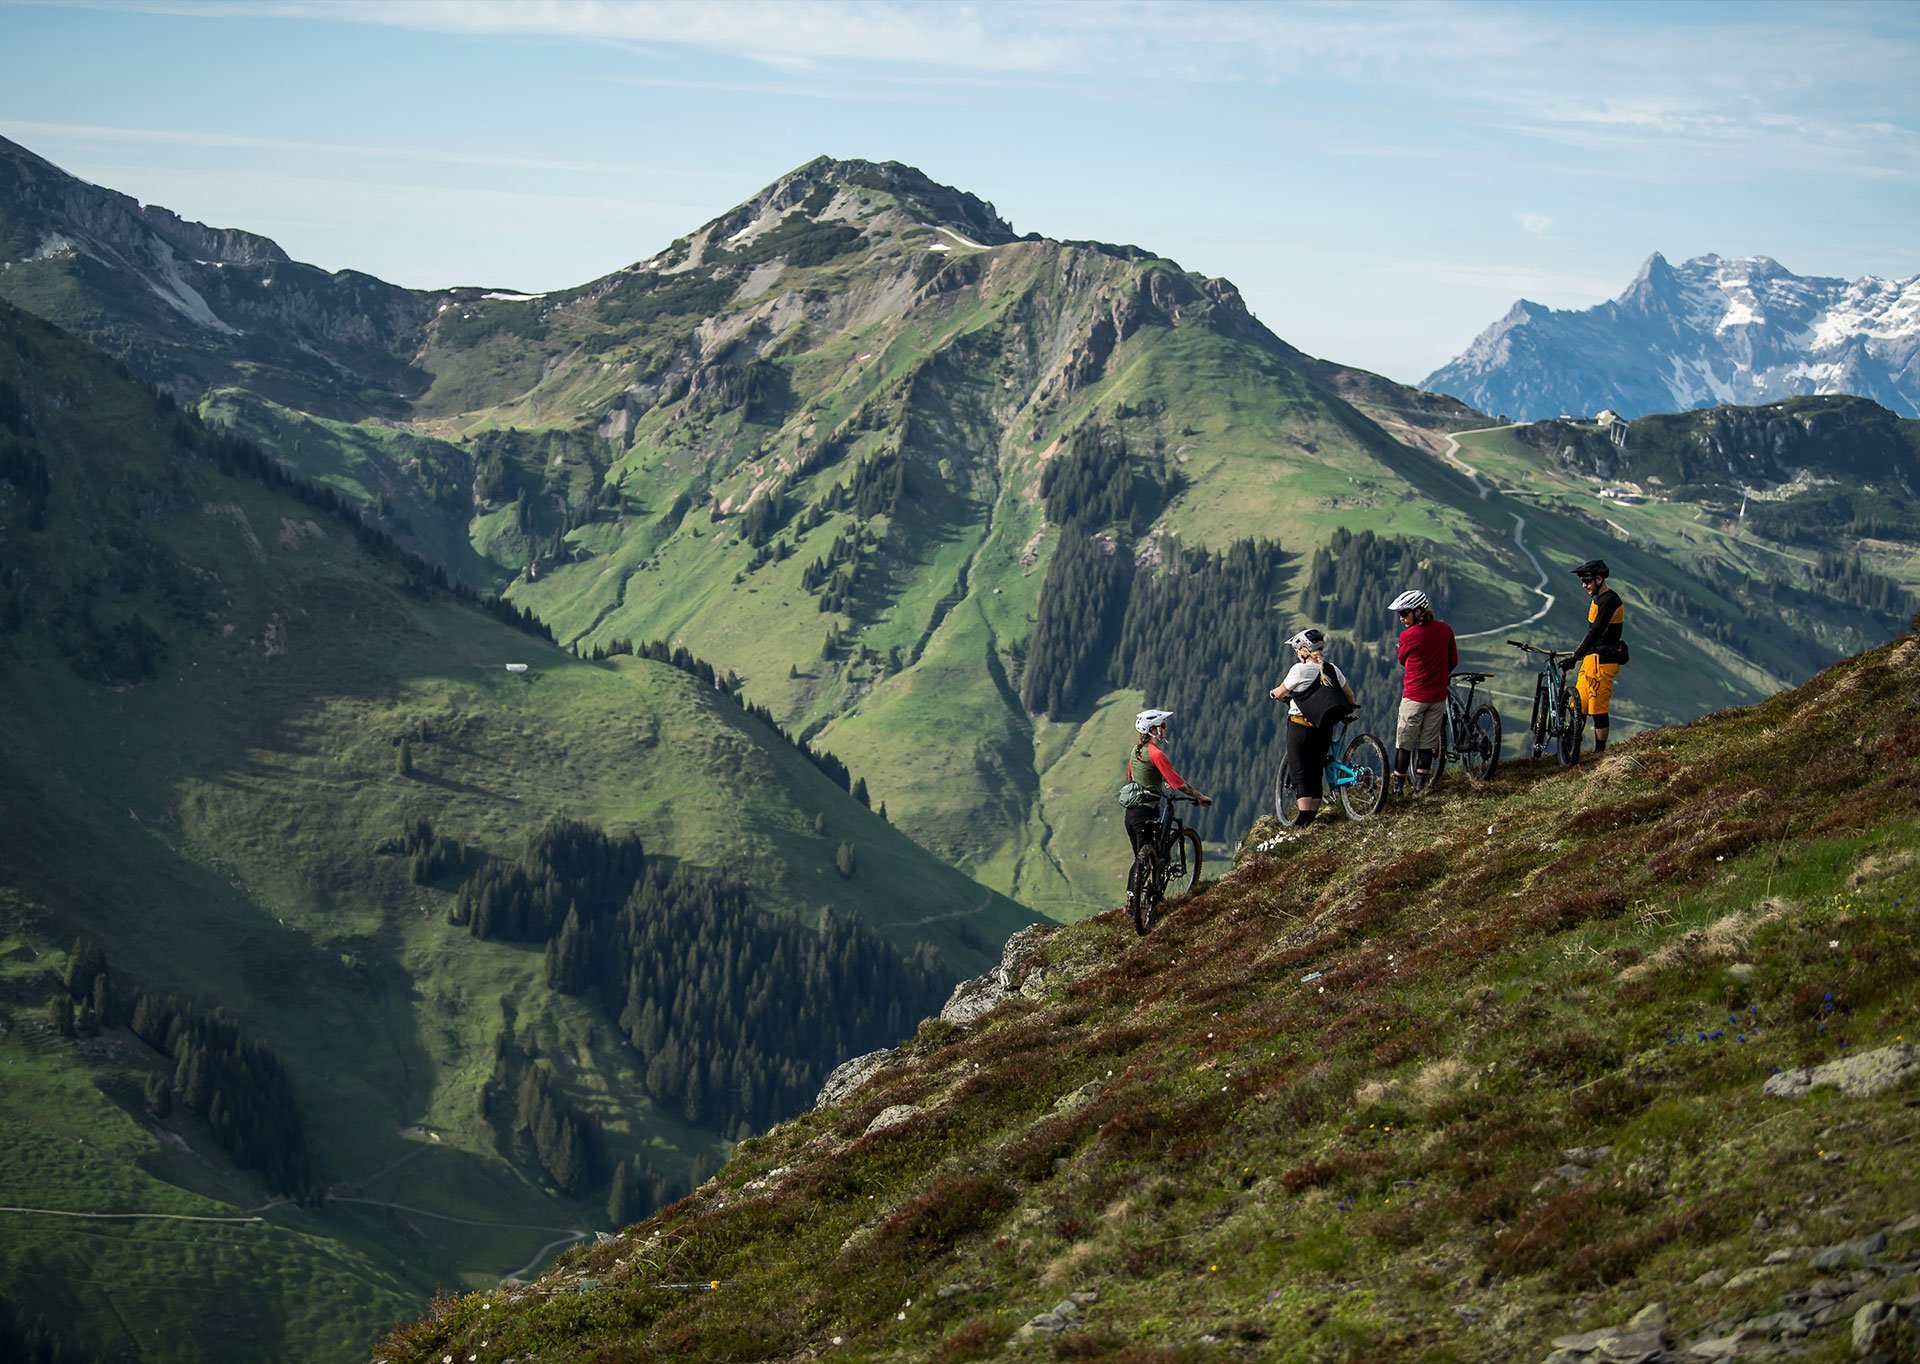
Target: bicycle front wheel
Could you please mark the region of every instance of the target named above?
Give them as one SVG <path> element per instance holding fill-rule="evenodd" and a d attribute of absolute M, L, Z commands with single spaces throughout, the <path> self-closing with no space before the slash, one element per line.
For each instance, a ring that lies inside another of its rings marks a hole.
<path fill-rule="evenodd" d="M 1461 742 L 1461 764 L 1468 777 L 1480 781 L 1490 778 L 1497 768 L 1501 751 L 1502 738 L 1501 721 L 1498 712 L 1491 704 L 1482 702 L 1474 707 Z"/>
<path fill-rule="evenodd" d="M 1274 806 L 1276 817 L 1286 827 L 1295 827 L 1299 821 L 1298 788 L 1288 761 L 1284 759 L 1276 776 Z"/>
<path fill-rule="evenodd" d="M 1341 755 L 1341 763 L 1353 773 L 1351 780 L 1342 783 L 1338 788 L 1341 804 L 1349 820 L 1362 820 L 1379 811 L 1386 800 L 1389 765 L 1387 750 L 1380 739 L 1369 733 L 1361 733 L 1348 742 Z"/>
<path fill-rule="evenodd" d="M 1136 932 L 1143 936 L 1150 931 L 1158 908 L 1160 878 L 1157 858 L 1152 845 L 1146 845 L 1139 850 L 1131 867 L 1128 880 L 1128 900 Z"/>
<path fill-rule="evenodd" d="M 1586 715 L 1570 700 L 1568 706 L 1563 715 L 1558 748 L 1559 762 L 1564 766 L 1574 766 L 1579 759 Z"/>
<path fill-rule="evenodd" d="M 1190 829 L 1182 829 L 1172 841 L 1168 853 L 1165 884 L 1167 895 L 1184 896 L 1191 893 L 1198 881 L 1202 863 L 1202 847 L 1197 833 Z"/>

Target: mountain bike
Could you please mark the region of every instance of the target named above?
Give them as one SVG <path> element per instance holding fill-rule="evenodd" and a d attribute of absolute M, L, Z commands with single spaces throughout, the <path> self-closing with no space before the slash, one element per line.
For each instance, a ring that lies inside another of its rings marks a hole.
<path fill-rule="evenodd" d="M 1148 934 L 1167 894 L 1181 896 L 1191 893 L 1198 880 L 1202 863 L 1202 848 L 1198 835 L 1174 813 L 1175 801 L 1193 802 L 1195 798 L 1182 792 L 1169 792 L 1163 801 L 1161 815 L 1150 837 L 1137 851 L 1128 876 L 1127 899 L 1138 935 Z"/>
<path fill-rule="evenodd" d="M 1497 768 L 1501 752 L 1502 724 L 1498 711 L 1489 701 L 1475 699 L 1476 687 L 1490 677 L 1487 673 L 1457 672 L 1450 676 L 1443 722 L 1440 752 L 1428 780 L 1428 790 L 1438 785 L 1449 761 L 1456 762 L 1471 780 L 1482 781 L 1491 777 Z M 1466 683 L 1467 689 L 1464 698 L 1458 693 L 1458 683 Z"/>
<path fill-rule="evenodd" d="M 1577 764 L 1586 717 L 1581 711 L 1566 671 L 1572 662 L 1571 653 L 1541 648 L 1525 642 L 1509 640 L 1509 644 L 1528 654 L 1542 655 L 1546 660 L 1537 676 L 1529 731 L 1531 756 L 1537 759 L 1552 745 L 1562 766 Z"/>
<path fill-rule="evenodd" d="M 1352 720 L 1339 721 L 1333 730 L 1323 780 L 1323 795 L 1330 799 L 1336 795 L 1348 818 L 1358 821 L 1378 812 L 1385 802 L 1390 765 L 1386 747 L 1376 735 L 1363 732 L 1346 739 Z M 1298 786 L 1288 760 L 1283 759 L 1275 784 L 1275 814 L 1283 825 L 1293 828 L 1299 820 Z"/>

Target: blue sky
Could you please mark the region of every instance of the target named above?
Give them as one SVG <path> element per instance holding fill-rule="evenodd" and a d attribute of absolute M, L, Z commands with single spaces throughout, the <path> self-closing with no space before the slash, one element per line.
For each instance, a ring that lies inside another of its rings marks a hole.
<path fill-rule="evenodd" d="M 646 256 L 814 155 L 903 161 L 991 201 L 1019 232 L 1135 243 L 1239 286 L 1263 321 L 1302 350 L 1417 382 L 1520 298 L 1578 308 L 1618 294 L 1647 255 L 1768 254 L 1799 274 L 1913 276 L 1920 265 L 1920 3 L 1710 4 L 1070 3 L 618 3 L 614 0 L 148 0 L 63 4 L 0 0 L 0 131 L 76 174 L 201 221 L 265 233 L 300 259 L 418 286 L 477 284 L 535 291 L 577 284 Z"/>

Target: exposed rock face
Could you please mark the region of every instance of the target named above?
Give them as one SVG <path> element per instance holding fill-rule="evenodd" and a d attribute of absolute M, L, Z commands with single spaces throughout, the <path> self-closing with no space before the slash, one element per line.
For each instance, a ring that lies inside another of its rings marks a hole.
<path fill-rule="evenodd" d="M 0 292 L 31 288 L 38 276 L 69 275 L 90 305 L 72 317 L 53 317 L 142 371 L 189 393 L 260 370 L 273 372 L 324 412 L 332 395 L 354 394 L 356 406 L 395 402 L 423 391 L 429 378 L 412 364 L 436 315 L 451 301 L 479 297 L 480 290 L 425 291 L 404 289 L 354 271 L 328 272 L 292 261 L 274 241 L 242 230 L 213 228 L 78 179 L 9 140 L 0 137 L 0 258 L 14 263 L 0 275 Z"/>
<path fill-rule="evenodd" d="M 1520 420 L 1541 420 L 1565 413 L 1592 415 L 1608 407 L 1628 417 L 1728 403 L 1750 405 L 1806 394 L 1847 393 L 1867 397 L 1904 416 L 1920 416 L 1920 276 L 1901 280 L 1798 277 L 1766 257 L 1726 259 L 1710 254 L 1674 267 L 1656 252 L 1620 298 L 1583 311 L 1549 309 L 1523 299 L 1477 338 L 1467 351 L 1423 380 L 1422 388 L 1449 393 L 1489 413 L 1504 413 Z"/>

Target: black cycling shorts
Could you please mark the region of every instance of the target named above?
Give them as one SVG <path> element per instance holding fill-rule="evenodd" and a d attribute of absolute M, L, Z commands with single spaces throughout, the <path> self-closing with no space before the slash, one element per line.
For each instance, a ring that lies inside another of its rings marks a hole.
<path fill-rule="evenodd" d="M 1324 768 L 1332 738 L 1332 731 L 1315 726 L 1297 724 L 1289 720 L 1286 725 L 1288 762 L 1293 773 L 1297 796 L 1319 799 L 1323 793 Z"/>
<path fill-rule="evenodd" d="M 1125 825 L 1133 850 L 1136 854 L 1143 843 L 1150 840 L 1159 821 L 1160 801 L 1127 808 L 1125 812 Z"/>

